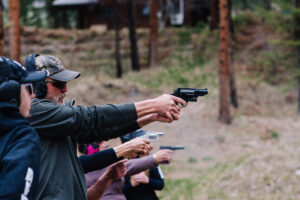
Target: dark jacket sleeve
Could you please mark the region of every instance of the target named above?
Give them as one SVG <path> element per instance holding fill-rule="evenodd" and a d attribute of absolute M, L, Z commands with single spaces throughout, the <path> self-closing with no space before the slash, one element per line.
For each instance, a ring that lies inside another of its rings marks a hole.
<path fill-rule="evenodd" d="M 77 141 L 81 143 L 90 143 L 96 141 L 101 141 L 119 137 L 131 132 L 132 132 L 140 128 L 137 122 L 138 121 L 133 121 L 123 125 L 117 126 L 111 128 L 107 128 L 101 131 L 101 134 L 93 134 L 79 133 L 77 137 Z"/>
<path fill-rule="evenodd" d="M 164 182 L 159 166 L 155 168 L 151 168 L 149 172 L 149 182 L 148 184 L 144 184 L 146 187 L 152 190 L 162 190 L 164 186 Z"/>
<path fill-rule="evenodd" d="M 151 168 L 149 171 L 149 183 L 145 184 L 142 184 L 136 187 L 133 187 L 130 182 L 130 176 L 126 176 L 125 179 L 125 183 L 123 188 L 123 192 L 125 195 L 129 194 L 134 195 L 135 191 L 138 190 L 142 191 L 144 190 L 151 191 L 158 190 L 162 190 L 164 186 L 164 180 L 159 167 L 154 167 L 156 168 Z"/>
<path fill-rule="evenodd" d="M 56 104 L 48 100 L 39 100 L 35 99 L 32 104 L 29 120 L 31 124 L 37 131 L 40 135 L 50 137 L 60 137 L 80 135 L 81 140 L 85 140 L 89 141 L 97 139 L 100 140 L 104 140 L 119 136 L 138 127 L 136 120 L 137 116 L 135 107 L 133 103 L 113 105 L 109 104 L 101 106 L 71 106 Z"/>
<path fill-rule="evenodd" d="M 105 150 L 89 155 L 80 156 L 79 159 L 80 162 L 84 171 L 84 173 L 86 173 L 104 168 L 112 164 L 117 161 L 118 161 L 118 159 L 116 155 L 114 150 L 111 148 L 106 150 Z"/>
<path fill-rule="evenodd" d="M 0 199 L 12 200 L 19 199 L 24 199 L 20 197 L 22 196 L 26 197 L 30 200 L 36 199 L 35 198 L 37 190 L 39 173 L 40 161 L 40 145 L 38 136 L 36 132 L 31 127 L 27 126 L 27 127 L 18 128 L 14 129 L 19 131 L 14 133 L 6 147 L 6 153 L 0 156 L 1 157 L 0 164 L 1 168 L 0 175 Z"/>

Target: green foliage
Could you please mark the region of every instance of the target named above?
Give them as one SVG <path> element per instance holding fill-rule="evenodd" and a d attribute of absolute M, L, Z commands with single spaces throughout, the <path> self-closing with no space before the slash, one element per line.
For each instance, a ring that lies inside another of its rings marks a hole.
<path fill-rule="evenodd" d="M 151 73 L 151 71 L 145 72 L 148 75 L 134 76 L 128 78 L 142 85 L 152 89 L 172 86 L 172 88 L 179 87 L 193 87 L 197 88 L 197 87 L 201 88 L 206 84 L 210 82 L 214 82 L 216 74 L 210 74 L 202 72 L 201 71 L 205 62 L 204 58 L 198 57 L 186 58 L 182 56 L 178 56 L 177 58 L 174 58 L 172 66 L 166 67 L 160 70 L 155 71 L 155 73 Z"/>
<path fill-rule="evenodd" d="M 196 158 L 192 157 L 191 156 L 188 160 L 188 163 L 197 163 L 198 162 Z"/>
<path fill-rule="evenodd" d="M 292 7 L 288 8 L 287 7 L 285 11 L 282 7 L 281 10 L 276 11 L 272 10 L 269 11 L 265 9 L 260 7 L 256 7 L 256 11 L 258 14 L 258 15 L 264 22 L 266 24 L 274 31 L 280 32 L 281 33 L 292 32 L 292 31 L 294 27 L 293 18 L 291 12 L 292 14 L 293 9 Z"/>
<path fill-rule="evenodd" d="M 246 25 L 250 24 L 252 21 L 252 16 L 245 13 L 241 13 L 239 15 L 238 13 L 235 17 L 234 16 L 232 20 L 233 20 L 234 27 L 239 28 Z"/>
<path fill-rule="evenodd" d="M 209 28 L 209 24 L 201 21 L 197 23 L 196 26 L 192 27 L 192 30 L 190 30 L 194 33 L 202 33 L 205 29 Z"/>
<path fill-rule="evenodd" d="M 298 29 L 295 23 L 295 19 L 300 16 L 300 9 L 295 9 L 291 2 L 280 0 L 272 0 L 272 10 L 266 10 L 263 5 L 257 4 L 251 2 L 254 12 L 245 12 L 239 13 L 232 19 L 237 32 L 242 28 L 248 28 L 248 25 L 262 24 L 266 25 L 274 33 L 272 38 L 278 38 L 270 40 L 260 49 L 255 49 L 248 53 L 248 60 L 251 61 L 254 67 L 259 70 L 257 74 L 262 78 L 272 84 L 278 84 L 279 82 L 286 81 L 287 73 L 292 71 L 290 70 L 294 68 L 293 78 L 300 80 L 298 71 L 299 69 L 296 58 L 299 57 L 297 49 L 300 45 L 300 41 L 294 40 L 294 31 Z"/>
<path fill-rule="evenodd" d="M 49 12 L 52 4 L 52 0 L 23 0 L 21 1 L 20 2 L 20 18 L 23 25 L 28 26 L 39 27 L 43 27 L 45 28 L 50 27 L 52 17 L 51 19 Z"/>
<path fill-rule="evenodd" d="M 195 189 L 197 185 L 197 180 L 193 180 L 189 178 L 184 178 L 182 179 L 166 179 L 165 182 L 165 186 L 163 192 L 160 196 L 161 200 L 162 199 L 166 198 L 174 200 L 186 199 L 191 200 L 195 199 L 196 200 L 194 197 L 196 192 Z"/>
<path fill-rule="evenodd" d="M 249 9 L 252 10 L 254 6 L 261 6 L 262 8 L 263 4 L 262 0 L 248 0 L 246 5 L 243 3 L 246 1 L 238 0 L 232 0 L 232 8 L 235 10 Z"/>
<path fill-rule="evenodd" d="M 208 156 L 206 157 L 205 157 L 201 160 L 205 161 L 209 161 L 213 160 L 213 157 Z"/>
<path fill-rule="evenodd" d="M 279 137 L 279 133 L 273 130 L 271 130 L 270 133 L 271 138 L 276 139 L 280 138 Z"/>
<path fill-rule="evenodd" d="M 180 44 L 183 45 L 187 44 L 191 42 L 191 33 L 188 31 L 182 31 L 184 30 L 178 32 L 179 40 Z"/>

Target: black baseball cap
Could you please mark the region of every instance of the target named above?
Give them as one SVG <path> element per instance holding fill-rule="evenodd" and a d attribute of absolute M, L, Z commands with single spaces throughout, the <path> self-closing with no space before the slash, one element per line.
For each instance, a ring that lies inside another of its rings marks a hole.
<path fill-rule="evenodd" d="M 35 58 L 35 62 L 36 70 L 39 71 L 49 70 L 49 74 L 48 77 L 53 79 L 56 80 L 65 82 L 78 78 L 80 75 L 80 73 L 76 71 L 66 70 L 61 60 L 56 57 L 49 55 L 36 55 Z"/>
<path fill-rule="evenodd" d="M 39 81 L 46 79 L 47 75 L 49 74 L 48 70 L 42 71 L 38 71 L 30 72 L 26 71 L 25 67 L 16 61 L 11 59 L 9 59 L 3 56 L 0 56 L 0 83 L 2 83 L 6 81 L 13 80 L 17 81 L 19 83 L 31 83 Z"/>

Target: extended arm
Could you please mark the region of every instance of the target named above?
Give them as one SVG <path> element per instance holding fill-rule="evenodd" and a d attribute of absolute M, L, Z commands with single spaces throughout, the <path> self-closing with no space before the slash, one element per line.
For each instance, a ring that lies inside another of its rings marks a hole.
<path fill-rule="evenodd" d="M 110 132 L 116 132 L 121 130 L 125 124 L 132 123 L 129 131 L 139 127 L 135 121 L 137 118 L 136 112 L 134 104 L 105 105 L 103 106 L 89 106 L 91 107 L 78 106 L 74 107 L 70 106 L 56 104 L 48 100 L 37 100 L 35 99 L 32 104 L 31 115 L 29 118 L 31 124 L 37 131 L 40 135 L 50 137 L 59 137 L 72 136 L 80 134 L 86 134 L 86 138 L 98 138 L 103 139 L 105 135 L 109 135 Z M 121 126 L 121 128 L 117 128 L 110 130 L 108 129 L 116 126 Z"/>
<path fill-rule="evenodd" d="M 96 139 L 101 140 L 108 139 L 122 135 L 139 128 L 153 121 L 157 121 L 170 122 L 179 118 L 180 107 L 176 104 L 184 104 L 183 100 L 174 96 L 165 94 L 153 99 L 138 102 L 134 103 L 114 105 L 109 104 L 101 106 L 91 106 L 87 107 L 81 106 L 69 106 L 56 104 L 48 100 L 41 100 L 35 99 L 32 104 L 31 115 L 29 118 L 30 123 L 37 131 L 40 135 L 48 137 L 61 137 L 78 135 L 82 134 L 86 136 L 81 136 L 82 140 L 91 141 Z"/>
<path fill-rule="evenodd" d="M 79 157 L 79 160 L 85 173 L 87 173 L 96 170 L 101 169 L 110 165 L 118 161 L 118 158 L 115 152 L 111 147 L 110 149 L 104 150 L 91 155 L 84 155 Z"/>
<path fill-rule="evenodd" d="M 182 99 L 171 95 L 165 94 L 153 99 L 147 100 L 146 100 L 134 103 L 136 110 L 138 118 L 151 114 L 156 113 L 165 118 L 171 121 L 172 121 L 179 118 L 180 106 L 179 108 L 178 104 L 185 105 L 185 101 Z"/>
<path fill-rule="evenodd" d="M 134 153 L 139 153 L 141 152 L 147 154 L 152 150 L 152 145 L 151 145 L 149 140 L 144 139 L 140 138 L 137 138 L 130 141 L 112 148 L 95 153 L 91 155 L 88 155 L 80 156 L 79 159 L 85 173 L 104 168 L 111 164 L 115 162 L 119 159 L 129 154 Z"/>

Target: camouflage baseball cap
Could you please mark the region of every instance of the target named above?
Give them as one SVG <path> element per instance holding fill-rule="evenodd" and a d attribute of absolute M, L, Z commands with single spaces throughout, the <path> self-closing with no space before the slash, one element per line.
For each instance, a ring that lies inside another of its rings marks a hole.
<path fill-rule="evenodd" d="M 56 57 L 48 55 L 40 55 L 35 57 L 36 70 L 40 71 L 47 70 L 49 71 L 49 73 L 48 77 L 56 80 L 65 82 L 78 78 L 80 75 L 80 73 L 75 71 L 68 70 L 67 71 L 63 65 L 63 63 Z"/>

